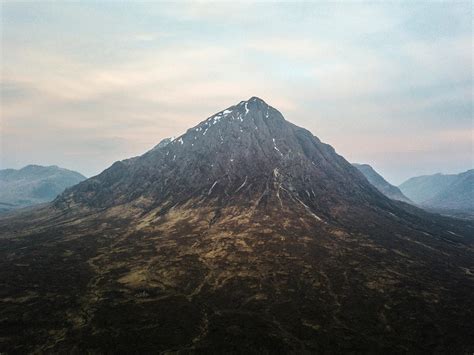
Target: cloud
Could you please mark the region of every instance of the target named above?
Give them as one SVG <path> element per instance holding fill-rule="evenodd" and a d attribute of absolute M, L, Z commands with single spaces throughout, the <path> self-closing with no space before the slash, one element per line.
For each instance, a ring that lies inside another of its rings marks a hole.
<path fill-rule="evenodd" d="M 283 112 L 286 118 L 309 129 L 353 160 L 372 159 L 379 163 L 389 155 L 414 151 L 437 152 L 429 147 L 436 145 L 461 152 L 467 149 L 466 136 L 460 133 L 472 129 L 472 34 L 470 29 L 469 6 L 458 5 L 451 11 L 441 4 L 429 6 L 392 3 L 244 3 L 224 4 L 193 2 L 182 5 L 159 3 L 110 6 L 106 3 L 88 4 L 35 4 L 32 8 L 18 4 L 4 4 L 2 87 L 2 127 L 3 165 L 27 162 L 67 164 L 72 153 L 77 169 L 88 174 L 97 173 L 114 160 L 142 153 L 166 136 L 177 135 L 215 112 L 251 96 L 259 96 Z M 405 174 L 410 174 L 412 167 L 397 166 Z M 31 155 L 21 145 L 35 151 Z M 94 148 L 101 154 L 92 155 Z"/>

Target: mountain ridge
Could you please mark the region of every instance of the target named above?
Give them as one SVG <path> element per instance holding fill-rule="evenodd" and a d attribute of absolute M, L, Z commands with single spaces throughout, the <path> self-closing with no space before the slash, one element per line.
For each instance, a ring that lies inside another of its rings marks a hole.
<path fill-rule="evenodd" d="M 368 164 L 353 163 L 352 165 L 356 167 L 360 171 L 361 171 L 371 184 L 375 186 L 378 190 L 388 197 L 392 199 L 401 201 L 413 204 L 413 202 L 409 199 L 401 192 L 399 188 L 389 183 L 378 173 Z"/>
<path fill-rule="evenodd" d="M 423 208 L 437 212 L 450 215 L 468 218 L 474 218 L 474 169 L 471 169 L 458 174 L 437 174 L 420 176 L 409 179 L 400 185 L 400 189 L 413 199 L 413 201 Z"/>
<path fill-rule="evenodd" d="M 4 212 L 14 209 L 52 201 L 57 195 L 63 192 L 67 188 L 87 178 L 78 172 L 58 167 L 57 165 L 47 166 L 35 165 L 31 164 L 19 169 L 6 169 L 0 170 L 0 204 L 3 208 L 0 207 Z"/>

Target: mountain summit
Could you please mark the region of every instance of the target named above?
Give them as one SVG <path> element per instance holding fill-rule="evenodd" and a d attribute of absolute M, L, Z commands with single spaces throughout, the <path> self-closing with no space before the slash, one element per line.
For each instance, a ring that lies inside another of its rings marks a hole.
<path fill-rule="evenodd" d="M 176 139 L 166 140 L 142 156 L 117 162 L 105 171 L 65 191 L 50 205 L 0 220 L 0 249 L 6 251 L 0 261 L 3 301 L 0 316 L 3 344 L 0 351 L 31 352 L 164 352 L 248 353 L 443 352 L 470 353 L 474 351 L 473 260 L 473 225 L 465 222 L 430 214 L 404 203 L 390 200 L 369 183 L 359 171 L 310 132 L 285 120 L 279 111 L 255 97 L 214 114 Z"/>
<path fill-rule="evenodd" d="M 140 157 L 118 162 L 98 176 L 88 180 L 67 192 L 56 201 L 57 205 L 77 203 L 90 207 L 108 207 L 119 204 L 136 202 L 146 212 L 158 207 L 164 210 L 193 198 L 201 204 L 218 198 L 220 204 L 266 205 L 283 208 L 297 208 L 303 214 L 309 214 L 321 221 L 336 218 L 344 219 L 349 215 L 348 211 L 365 205 L 371 209 L 378 205 L 384 206 L 390 213 L 395 208 L 364 179 L 362 175 L 328 145 L 323 143 L 309 132 L 286 121 L 280 112 L 254 96 L 251 100 L 241 102 L 215 114 L 172 141 L 167 141 Z"/>

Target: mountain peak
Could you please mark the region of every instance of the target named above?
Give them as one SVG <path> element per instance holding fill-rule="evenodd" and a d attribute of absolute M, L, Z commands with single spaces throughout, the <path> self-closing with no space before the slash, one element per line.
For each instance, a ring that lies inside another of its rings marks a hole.
<path fill-rule="evenodd" d="M 250 100 L 244 101 L 242 102 L 244 106 L 246 106 L 249 110 L 268 109 L 270 106 L 263 100 L 258 97 L 254 96 L 249 99 Z"/>
<path fill-rule="evenodd" d="M 224 118 L 231 121 L 235 120 L 238 122 L 242 122 L 245 120 L 251 119 L 255 122 L 260 118 L 283 118 L 282 114 L 277 110 L 266 103 L 266 102 L 259 98 L 254 96 L 249 99 L 249 100 L 241 102 L 217 113 L 210 117 L 201 124 L 211 121 L 212 125 Z"/>
<path fill-rule="evenodd" d="M 268 104 L 262 99 L 258 97 L 254 96 L 252 97 L 248 100 L 246 101 L 249 103 L 254 103 L 266 105 L 268 106 Z"/>
<path fill-rule="evenodd" d="M 237 155 L 247 152 L 250 146 L 257 144 L 261 147 L 267 144 L 271 153 L 283 158 L 283 152 L 281 146 L 288 139 L 287 135 L 293 131 L 293 125 L 285 120 L 280 112 L 257 97 L 252 97 L 248 100 L 240 102 L 214 114 L 190 129 L 180 136 L 162 139 L 149 153 L 160 150 L 167 147 L 166 154 L 174 159 L 178 159 L 188 150 L 208 155 L 212 152 L 221 151 L 226 151 L 227 155 L 231 155 L 228 160 L 233 162 Z M 172 147 L 179 147 L 177 154 L 170 155 Z"/>
<path fill-rule="evenodd" d="M 308 131 L 285 120 L 281 113 L 257 97 L 252 97 L 211 116 L 175 139 L 167 139 L 141 157 L 117 163 L 92 180 L 77 187 L 76 191 L 70 191 L 61 198 L 80 200 L 92 206 L 111 206 L 119 201 L 146 200 L 149 208 L 161 205 L 166 206 L 188 200 L 215 197 L 223 198 L 227 201 L 229 196 L 257 205 L 276 202 L 279 206 L 296 203 L 303 211 L 319 221 L 330 216 L 337 206 L 358 206 L 361 202 L 355 195 L 364 195 L 366 201 L 379 199 L 380 195 L 351 165 L 336 153 L 332 147 L 323 143 Z M 109 190 L 109 186 L 120 186 L 121 189 Z M 382 199 L 381 204 L 388 203 Z"/>
<path fill-rule="evenodd" d="M 253 96 L 247 100 L 244 100 L 239 103 L 239 105 L 242 105 L 246 103 L 249 104 L 251 103 L 264 105 L 268 106 L 268 104 L 262 99 L 256 96 Z"/>
<path fill-rule="evenodd" d="M 155 146 L 154 150 L 161 148 L 171 143 L 185 145 L 187 141 L 193 148 L 203 137 L 207 140 L 211 137 L 217 138 L 220 144 L 230 139 L 240 139 L 245 135 L 251 132 L 253 137 L 258 139 L 255 135 L 262 133 L 262 130 L 266 132 L 273 131 L 269 126 L 282 126 L 284 122 L 288 123 L 280 112 L 258 97 L 251 97 L 249 100 L 240 102 L 214 114 L 190 129 L 185 133 L 177 138 L 165 139 Z"/>

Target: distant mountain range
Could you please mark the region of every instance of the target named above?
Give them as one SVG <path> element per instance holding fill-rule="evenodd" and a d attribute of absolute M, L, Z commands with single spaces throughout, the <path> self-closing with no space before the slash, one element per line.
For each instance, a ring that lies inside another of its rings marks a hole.
<path fill-rule="evenodd" d="M 10 210 L 47 202 L 52 201 L 58 194 L 62 193 L 65 189 L 78 183 L 86 179 L 86 177 L 77 172 L 65 169 L 55 166 L 49 166 L 29 165 L 19 170 L 13 169 L 8 169 L 0 170 L 0 212 L 4 212 Z"/>
<path fill-rule="evenodd" d="M 469 222 L 432 214 L 403 202 L 389 199 L 369 182 L 360 171 L 312 133 L 285 120 L 280 112 L 255 96 L 212 115 L 175 139 L 166 140 L 141 156 L 116 162 L 101 173 L 68 189 L 49 204 L 0 216 L 0 277 L 1 283 L 0 332 L 0 353 L 209 353 L 213 354 L 392 353 L 442 353 L 471 354 L 474 350 L 474 278 L 474 226 Z"/>
<path fill-rule="evenodd" d="M 370 183 L 374 186 L 382 193 L 386 196 L 394 200 L 399 200 L 408 203 L 414 203 L 402 193 L 399 188 L 389 183 L 368 164 L 359 164 L 353 163 L 352 165 L 356 167 L 367 179 Z"/>
<path fill-rule="evenodd" d="M 415 177 L 411 178 L 397 187 L 389 183 L 368 164 L 356 164 L 352 164 L 365 176 L 370 183 L 386 196 L 392 199 L 409 203 L 420 207 L 429 211 L 451 216 L 470 219 L 474 219 L 474 170 L 469 170 L 459 174 L 437 174 Z"/>
<path fill-rule="evenodd" d="M 474 168 L 465 172 L 458 174 L 440 174 L 428 175 L 411 178 L 403 183 L 399 186 L 400 190 L 409 198 L 414 202 L 424 208 L 442 213 L 463 216 L 474 216 Z"/>

